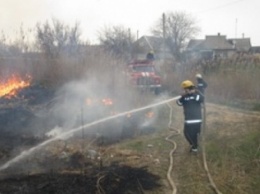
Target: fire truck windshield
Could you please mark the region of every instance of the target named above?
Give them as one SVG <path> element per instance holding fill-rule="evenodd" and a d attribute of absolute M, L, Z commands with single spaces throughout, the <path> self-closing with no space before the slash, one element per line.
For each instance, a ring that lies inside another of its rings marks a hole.
<path fill-rule="evenodd" d="M 134 69 L 133 70 L 137 72 L 154 72 L 154 68 L 150 66 L 136 66 L 132 68 Z"/>

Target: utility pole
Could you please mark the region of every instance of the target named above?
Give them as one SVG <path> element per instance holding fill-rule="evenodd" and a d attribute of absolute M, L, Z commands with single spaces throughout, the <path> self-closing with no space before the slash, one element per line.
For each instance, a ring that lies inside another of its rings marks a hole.
<path fill-rule="evenodd" d="M 137 45 L 136 43 L 134 53 L 135 55 L 134 56 L 137 60 L 139 56 L 138 55 L 140 49 L 139 48 L 139 40 L 138 42 L 139 36 L 139 30 L 137 30 L 136 35 L 136 41 Z"/>
<path fill-rule="evenodd" d="M 128 41 L 129 47 L 130 59 L 133 58 L 132 44 L 131 37 L 131 30 L 132 29 L 128 28 Z"/>
<path fill-rule="evenodd" d="M 238 21 L 236 17 L 235 24 L 235 38 L 237 38 L 237 25 Z"/>
<path fill-rule="evenodd" d="M 163 39 L 163 53 L 161 54 L 163 54 L 162 58 L 163 56 L 163 61 L 161 66 L 161 70 L 163 70 L 162 73 L 163 71 L 162 75 L 165 80 L 166 80 L 167 76 L 167 75 L 166 71 L 167 73 L 166 60 L 166 34 L 165 19 L 166 21 L 165 17 L 165 13 L 163 13 L 162 18 L 162 23 Z"/>
<path fill-rule="evenodd" d="M 166 37 L 165 22 L 165 13 L 163 13 L 162 18 L 162 23 L 163 37 L 163 64 L 165 64 L 166 53 L 165 55 L 166 50 L 165 52 L 166 48 L 165 49 L 166 45 L 166 39 L 165 41 Z"/>

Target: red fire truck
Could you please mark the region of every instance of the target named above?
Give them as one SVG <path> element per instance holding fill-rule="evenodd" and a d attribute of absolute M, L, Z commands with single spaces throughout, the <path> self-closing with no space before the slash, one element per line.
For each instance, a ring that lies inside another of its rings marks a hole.
<path fill-rule="evenodd" d="M 133 85 L 143 89 L 148 89 L 152 91 L 156 94 L 159 94 L 161 91 L 162 83 L 161 78 L 157 73 L 153 62 L 154 61 L 145 59 L 146 60 L 135 60 L 127 64 L 127 70 L 130 82 Z"/>

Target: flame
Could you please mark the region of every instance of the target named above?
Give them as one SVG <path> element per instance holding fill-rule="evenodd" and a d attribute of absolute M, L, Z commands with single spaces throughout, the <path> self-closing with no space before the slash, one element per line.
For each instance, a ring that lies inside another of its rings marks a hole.
<path fill-rule="evenodd" d="M 150 118 L 154 117 L 154 112 L 150 111 L 145 114 L 146 118 Z"/>
<path fill-rule="evenodd" d="M 86 97 L 85 102 L 87 106 L 91 106 L 93 104 L 93 100 L 89 98 L 87 98 Z"/>
<path fill-rule="evenodd" d="M 30 84 L 32 79 L 31 76 L 27 75 L 24 80 L 18 75 L 13 74 L 8 80 L 4 82 L 0 82 L 0 98 L 4 96 L 4 97 L 9 98 L 10 98 L 17 95 L 18 91 L 23 88 L 28 87 Z"/>
<path fill-rule="evenodd" d="M 113 105 L 113 103 L 112 99 L 108 98 L 105 98 L 100 100 L 88 98 L 85 99 L 85 104 L 88 106 L 96 105 L 97 103 L 99 106 L 100 101 L 103 105 L 107 106 L 109 106 Z"/>
<path fill-rule="evenodd" d="M 113 103 L 112 99 L 108 98 L 104 98 L 103 100 L 102 98 L 102 102 L 105 106 L 109 106 L 113 105 Z"/>
<path fill-rule="evenodd" d="M 85 98 L 85 104 L 88 106 L 97 106 L 95 105 L 99 106 L 102 105 L 108 107 L 109 107 L 108 113 L 107 111 L 105 111 L 108 115 L 112 115 L 112 116 L 116 115 L 120 113 L 119 111 L 114 110 L 113 104 L 113 100 L 110 98 L 93 99 L 91 98 Z M 149 112 L 144 113 L 144 115 L 146 119 L 150 119 L 154 117 L 155 115 L 156 114 L 152 111 L 147 111 Z M 127 118 L 131 118 L 133 115 L 129 112 L 127 113 L 126 113 L 125 117 Z M 111 109 L 112 107 L 112 111 Z"/>

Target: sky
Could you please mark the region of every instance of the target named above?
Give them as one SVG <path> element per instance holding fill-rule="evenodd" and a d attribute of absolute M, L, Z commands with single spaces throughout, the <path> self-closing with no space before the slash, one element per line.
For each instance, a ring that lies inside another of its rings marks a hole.
<path fill-rule="evenodd" d="M 162 16 L 163 13 L 181 11 L 191 15 L 197 22 L 197 26 L 201 28 L 201 33 L 195 38 L 205 38 L 206 35 L 216 35 L 219 33 L 228 37 L 226 38 L 250 38 L 252 46 L 260 46 L 260 26 L 257 21 L 260 17 L 260 0 L 7 0 L 0 0 L 0 30 L 10 38 L 16 37 L 21 26 L 26 30 L 34 30 L 37 23 L 41 24 L 54 18 L 68 25 L 73 26 L 77 22 L 79 23 L 82 35 L 82 39 L 87 40 L 93 44 L 97 43 L 98 32 L 102 32 L 105 27 L 121 25 L 132 30 L 130 31 L 138 37 L 145 35 L 151 35 L 151 29 Z"/>

